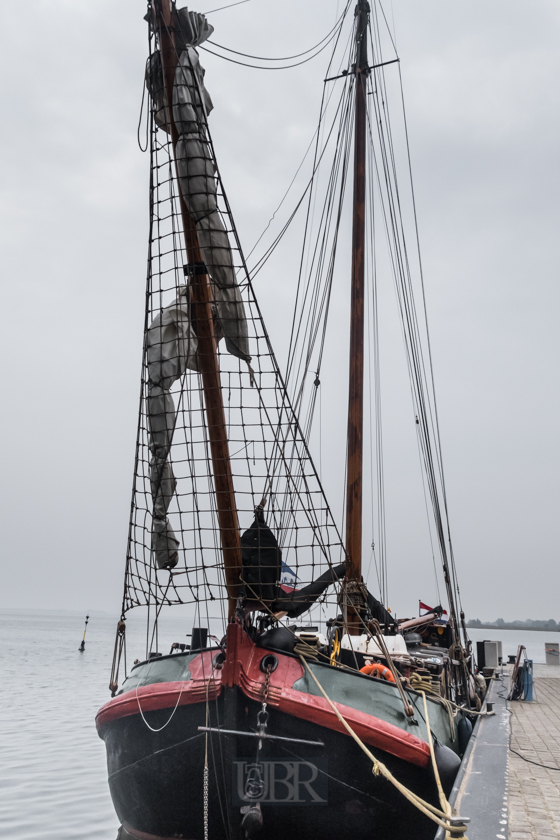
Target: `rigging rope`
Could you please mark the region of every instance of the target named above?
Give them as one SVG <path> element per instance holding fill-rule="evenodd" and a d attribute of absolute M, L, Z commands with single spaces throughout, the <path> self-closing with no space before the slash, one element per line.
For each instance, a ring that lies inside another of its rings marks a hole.
<path fill-rule="evenodd" d="M 405 345 L 419 451 L 422 465 L 424 505 L 429 495 L 441 557 L 448 599 L 454 627 L 459 623 L 455 597 L 460 595 L 451 538 L 435 390 L 432 355 L 427 322 L 427 309 L 419 241 L 417 216 L 400 66 L 398 80 L 400 87 L 419 277 L 422 321 L 416 308 L 412 266 L 405 233 L 403 200 L 398 182 L 392 122 L 388 106 L 387 88 L 379 22 L 374 9 L 371 18 L 370 37 L 374 70 L 369 82 L 368 123 L 371 180 L 369 190 L 370 272 L 372 276 L 370 299 L 370 325 L 373 332 L 373 364 L 370 370 L 374 399 L 369 419 L 375 414 L 377 531 L 379 584 L 383 600 L 388 598 L 385 532 L 384 482 L 377 314 L 377 293 L 373 177 L 376 181 L 375 191 L 388 245 Z M 343 203 L 351 141 L 352 101 L 351 91 L 354 80 L 349 59 L 337 110 L 340 128 L 333 136 L 332 127 L 324 144 L 320 144 L 320 131 L 326 112 L 322 104 L 317 128 L 312 176 L 294 212 L 274 242 L 256 265 L 254 274 L 261 269 L 281 240 L 306 196 L 306 218 L 286 371 L 286 379 L 294 405 L 300 417 L 305 438 L 309 441 L 316 405 L 328 322 L 337 249 L 340 232 L 340 209 Z M 328 159 L 330 169 L 324 194 L 324 206 L 317 224 L 312 219 L 318 195 L 318 171 L 324 169 Z M 431 522 L 428 516 L 432 564 L 435 564 Z M 385 25 L 394 45 L 384 10 L 380 7 Z M 327 158 L 328 141 L 335 143 L 332 155 Z M 313 384 L 307 391 L 308 377 L 313 371 Z M 436 589 L 439 594 L 439 579 L 435 574 Z"/>
<path fill-rule="evenodd" d="M 315 140 L 315 150 L 311 176 L 304 190 L 288 220 L 283 227 L 280 233 L 250 271 L 250 275 L 254 279 L 276 249 L 296 216 L 309 190 L 312 190 L 316 175 L 329 143 L 325 141 L 323 145 L 323 149 L 319 156 L 317 150 L 320 143 L 320 132 L 324 124 L 324 119 L 327 109 L 335 91 L 333 86 L 325 103 L 325 87 L 323 91 L 319 113 L 319 118 L 317 126 L 302 160 L 280 203 L 275 210 L 262 232 L 249 252 L 248 257 L 252 254 L 268 229 L 290 190 Z M 342 31 L 342 26 L 334 46 L 326 72 L 328 76 L 332 66 Z M 328 137 L 330 137 L 335 127 L 336 121 L 336 115 L 332 121 Z M 337 72 L 341 71 L 341 64 Z"/>
<path fill-rule="evenodd" d="M 207 11 L 203 14 L 207 15 L 239 5 L 249 2 L 249 0 L 237 0 L 237 2 L 230 4 L 226 6 Z"/>
<path fill-rule="evenodd" d="M 400 192 L 398 185 L 390 115 L 387 105 L 387 95 L 384 70 L 380 66 L 372 78 L 372 103 L 375 117 L 368 120 L 370 138 L 372 133 L 372 124 L 376 126 L 380 143 L 380 165 L 375 164 L 385 222 L 403 327 L 417 427 L 440 546 L 450 610 L 457 626 L 457 609 L 455 603 L 455 587 L 456 573 L 453 558 L 448 553 L 444 531 L 444 515 L 449 537 L 449 527 L 441 453 L 439 426 L 435 421 L 435 392 L 421 264 L 419 265 L 424 317 L 423 329 L 425 338 L 423 340 L 414 299 L 414 292 L 403 221 Z M 375 41 L 370 31 L 372 50 L 377 49 L 376 63 L 381 63 L 382 58 L 378 28 L 374 27 Z M 408 136 L 405 131 L 413 207 L 415 211 Z M 424 357 L 423 343 L 425 339 L 428 347 L 428 362 Z M 415 213 L 415 234 L 419 253 L 418 227 Z M 404 108 L 404 99 L 401 86 L 401 100 Z"/>
<path fill-rule="evenodd" d="M 212 50 L 207 47 L 199 46 L 200 49 L 222 59 L 248 68 L 264 70 L 285 70 L 300 66 L 314 59 L 323 52 L 337 35 L 343 25 L 344 17 L 336 27 L 334 32 L 326 42 L 311 56 L 293 64 L 277 66 L 268 66 L 256 65 L 230 58 Z M 348 3 L 347 10 L 350 5 Z"/>
<path fill-rule="evenodd" d="M 289 61 L 307 54 L 314 51 L 326 41 L 342 23 L 349 9 L 351 0 L 348 0 L 345 8 L 333 27 L 319 42 L 312 47 L 300 53 L 293 55 L 274 58 L 254 55 L 249 54 L 226 47 L 210 39 L 206 42 L 221 49 L 252 60 L 275 61 Z"/>

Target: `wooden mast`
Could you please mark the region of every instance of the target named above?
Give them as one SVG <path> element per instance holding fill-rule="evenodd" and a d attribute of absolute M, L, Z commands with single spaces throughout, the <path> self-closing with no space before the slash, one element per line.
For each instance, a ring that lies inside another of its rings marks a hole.
<path fill-rule="evenodd" d="M 355 115 L 352 249 L 350 346 L 349 399 L 347 445 L 346 534 L 346 548 L 350 563 L 345 577 L 348 582 L 361 581 L 362 539 L 363 426 L 364 314 L 365 232 L 366 142 L 366 114 L 367 78 L 369 74 L 367 47 L 367 30 L 369 15 L 369 5 L 367 0 L 358 0 L 356 8 Z M 356 635 L 361 632 L 359 615 L 356 609 L 349 609 L 347 617 L 349 634 Z M 355 601 L 348 587 L 349 602 Z"/>
<path fill-rule="evenodd" d="M 228 596 L 229 618 L 233 618 L 238 596 L 242 563 L 239 526 L 236 506 L 218 359 L 212 312 L 212 298 L 208 273 L 193 273 L 190 278 L 191 301 L 193 314 L 192 322 L 198 341 L 198 357 L 204 393 L 210 449 L 213 469 L 217 511 Z M 178 58 L 174 40 L 170 0 L 153 0 L 152 9 L 157 29 L 162 62 L 167 106 L 167 118 L 177 167 L 176 148 L 179 137 L 173 118 L 172 110 L 174 77 Z M 192 265 L 204 265 L 196 228 L 179 188 L 179 197 L 188 262 Z"/>

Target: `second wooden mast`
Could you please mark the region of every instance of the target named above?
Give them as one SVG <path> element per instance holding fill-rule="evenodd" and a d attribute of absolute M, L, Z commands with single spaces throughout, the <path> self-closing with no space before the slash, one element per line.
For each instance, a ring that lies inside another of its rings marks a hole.
<path fill-rule="evenodd" d="M 345 580 L 361 582 L 362 551 L 363 434 L 364 374 L 364 299 L 365 277 L 365 215 L 366 159 L 367 79 L 369 73 L 367 43 L 367 36 L 370 8 L 367 0 L 358 0 L 356 9 L 355 113 L 353 204 L 350 346 L 349 393 L 347 447 L 346 528 L 346 550 L 350 561 Z M 356 602 L 356 608 L 348 610 L 348 632 L 354 636 L 360 633 L 360 609 Z"/>
<path fill-rule="evenodd" d="M 212 298 L 209 279 L 202 256 L 195 223 L 191 216 L 179 186 L 179 197 L 188 262 L 195 268 L 189 280 L 193 313 L 193 326 L 198 342 L 198 357 L 204 393 L 209 441 L 213 472 L 217 512 L 228 596 L 229 618 L 234 616 L 239 590 L 242 565 L 239 524 L 234 489 L 217 351 L 217 345 L 212 314 Z M 174 122 L 172 105 L 174 80 L 178 57 L 174 41 L 171 0 L 153 0 L 152 9 L 160 46 L 167 106 L 167 118 L 176 162 L 176 148 L 178 140 L 178 132 Z"/>

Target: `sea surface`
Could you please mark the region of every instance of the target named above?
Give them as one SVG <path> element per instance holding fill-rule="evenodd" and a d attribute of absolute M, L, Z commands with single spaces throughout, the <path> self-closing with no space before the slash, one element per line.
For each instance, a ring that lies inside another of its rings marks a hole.
<path fill-rule="evenodd" d="M 476 653 L 476 642 L 484 640 L 501 641 L 503 658 L 506 663 L 508 655 L 517 654 L 518 646 L 521 645 L 525 646 L 527 659 L 532 659 L 534 663 L 545 663 L 545 644 L 552 642 L 560 643 L 560 633 L 547 631 L 509 630 L 466 628 Z"/>
<path fill-rule="evenodd" d="M 92 616 L 88 625 L 85 653 L 77 652 L 83 631 L 84 616 L 57 614 L 41 615 L 0 612 L 0 838 L 14 840 L 115 840 L 118 828 L 107 785 L 104 745 L 97 735 L 94 721 L 96 712 L 110 697 L 108 688 L 117 617 Z M 483 630 L 469 630 L 473 641 L 485 639 L 502 640 L 504 657 L 516 653 L 518 644 L 526 645 L 528 655 L 535 663 L 544 662 L 545 643 L 560 638 L 560 634 L 535 631 Z M 190 630 L 181 619 L 166 622 L 165 637 L 160 639 L 160 650 L 165 653 L 172 641 L 185 641 L 185 634 Z M 143 657 L 145 641 L 140 623 L 129 622 L 128 633 L 129 663 L 136 656 Z"/>
<path fill-rule="evenodd" d="M 119 825 L 109 794 L 104 744 L 96 735 L 95 712 L 110 699 L 109 684 L 117 617 L 91 615 L 87 629 L 85 653 L 78 652 L 83 633 L 85 616 L 58 614 L 20 614 L 0 612 L 0 839 L 10 840 L 115 840 Z M 144 656 L 145 640 L 140 623 L 128 622 L 128 649 L 132 659 Z M 184 641 L 188 629 L 172 619 L 165 629 L 170 641 Z M 160 649 L 167 654 L 167 640 L 162 639 Z"/>

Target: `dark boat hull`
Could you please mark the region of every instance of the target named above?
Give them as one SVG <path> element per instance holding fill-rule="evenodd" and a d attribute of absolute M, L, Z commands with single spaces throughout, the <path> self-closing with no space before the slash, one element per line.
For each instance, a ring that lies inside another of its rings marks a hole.
<path fill-rule="evenodd" d="M 210 840 L 245 838 L 242 808 L 259 802 L 264 823 L 261 836 L 267 840 L 318 838 L 325 840 L 360 840 L 377 836 L 421 840 L 434 837 L 436 826 L 417 810 L 384 778 L 373 774 L 371 761 L 344 729 L 298 658 L 260 649 L 238 628 L 230 626 L 225 662 L 216 665 L 216 651 L 164 658 L 137 668 L 119 695 L 98 712 L 98 732 L 106 743 L 110 789 L 116 811 L 128 833 L 140 840 L 163 838 L 204 839 L 204 766 L 208 766 L 208 823 Z M 310 665 L 346 720 L 373 752 L 405 786 L 436 806 L 438 802 L 421 706 L 411 693 L 417 708 L 417 726 L 405 719 L 401 700 L 395 687 L 347 670 L 314 664 Z M 430 702 L 430 727 L 445 751 L 459 764 L 449 732 L 449 722 L 440 704 Z M 281 740 L 263 740 L 260 752 L 254 735 L 265 694 L 267 702 L 267 734 Z M 266 691 L 262 662 L 272 655 L 277 663 Z M 262 786 L 255 792 L 255 778 Z"/>
<path fill-rule="evenodd" d="M 265 840 L 286 840 L 287 836 L 328 840 L 360 840 L 373 837 L 410 838 L 412 830 L 415 838 L 434 838 L 435 826 L 412 806 L 384 778 L 373 776 L 371 762 L 348 736 L 271 709 L 268 729 L 287 738 L 323 741 L 324 747 L 308 746 L 293 742 L 266 742 L 260 760 L 285 764 L 292 782 L 276 784 L 278 803 L 262 802 Z M 110 789 L 117 814 L 131 835 L 200 840 L 204 837 L 203 777 L 206 737 L 197 727 L 206 725 L 206 704 L 179 706 L 171 720 L 160 732 L 152 732 L 139 714 L 111 722 L 102 731 L 107 750 Z M 257 739 L 213 733 L 208 736 L 209 793 L 208 802 L 210 839 L 241 838 L 242 804 L 238 796 L 238 768 L 240 763 L 256 759 Z M 210 707 L 209 725 L 246 730 L 254 730 L 259 704 L 247 699 L 237 688 L 229 688 Z M 401 782 L 424 798 L 437 804 L 437 796 L 431 771 L 378 751 L 378 756 Z M 294 789 L 292 767 L 303 760 L 318 769 L 318 781 L 309 786 L 319 801 L 314 801 L 302 781 L 299 791 Z M 171 709 L 145 713 L 145 719 L 156 730 L 169 720 Z"/>

